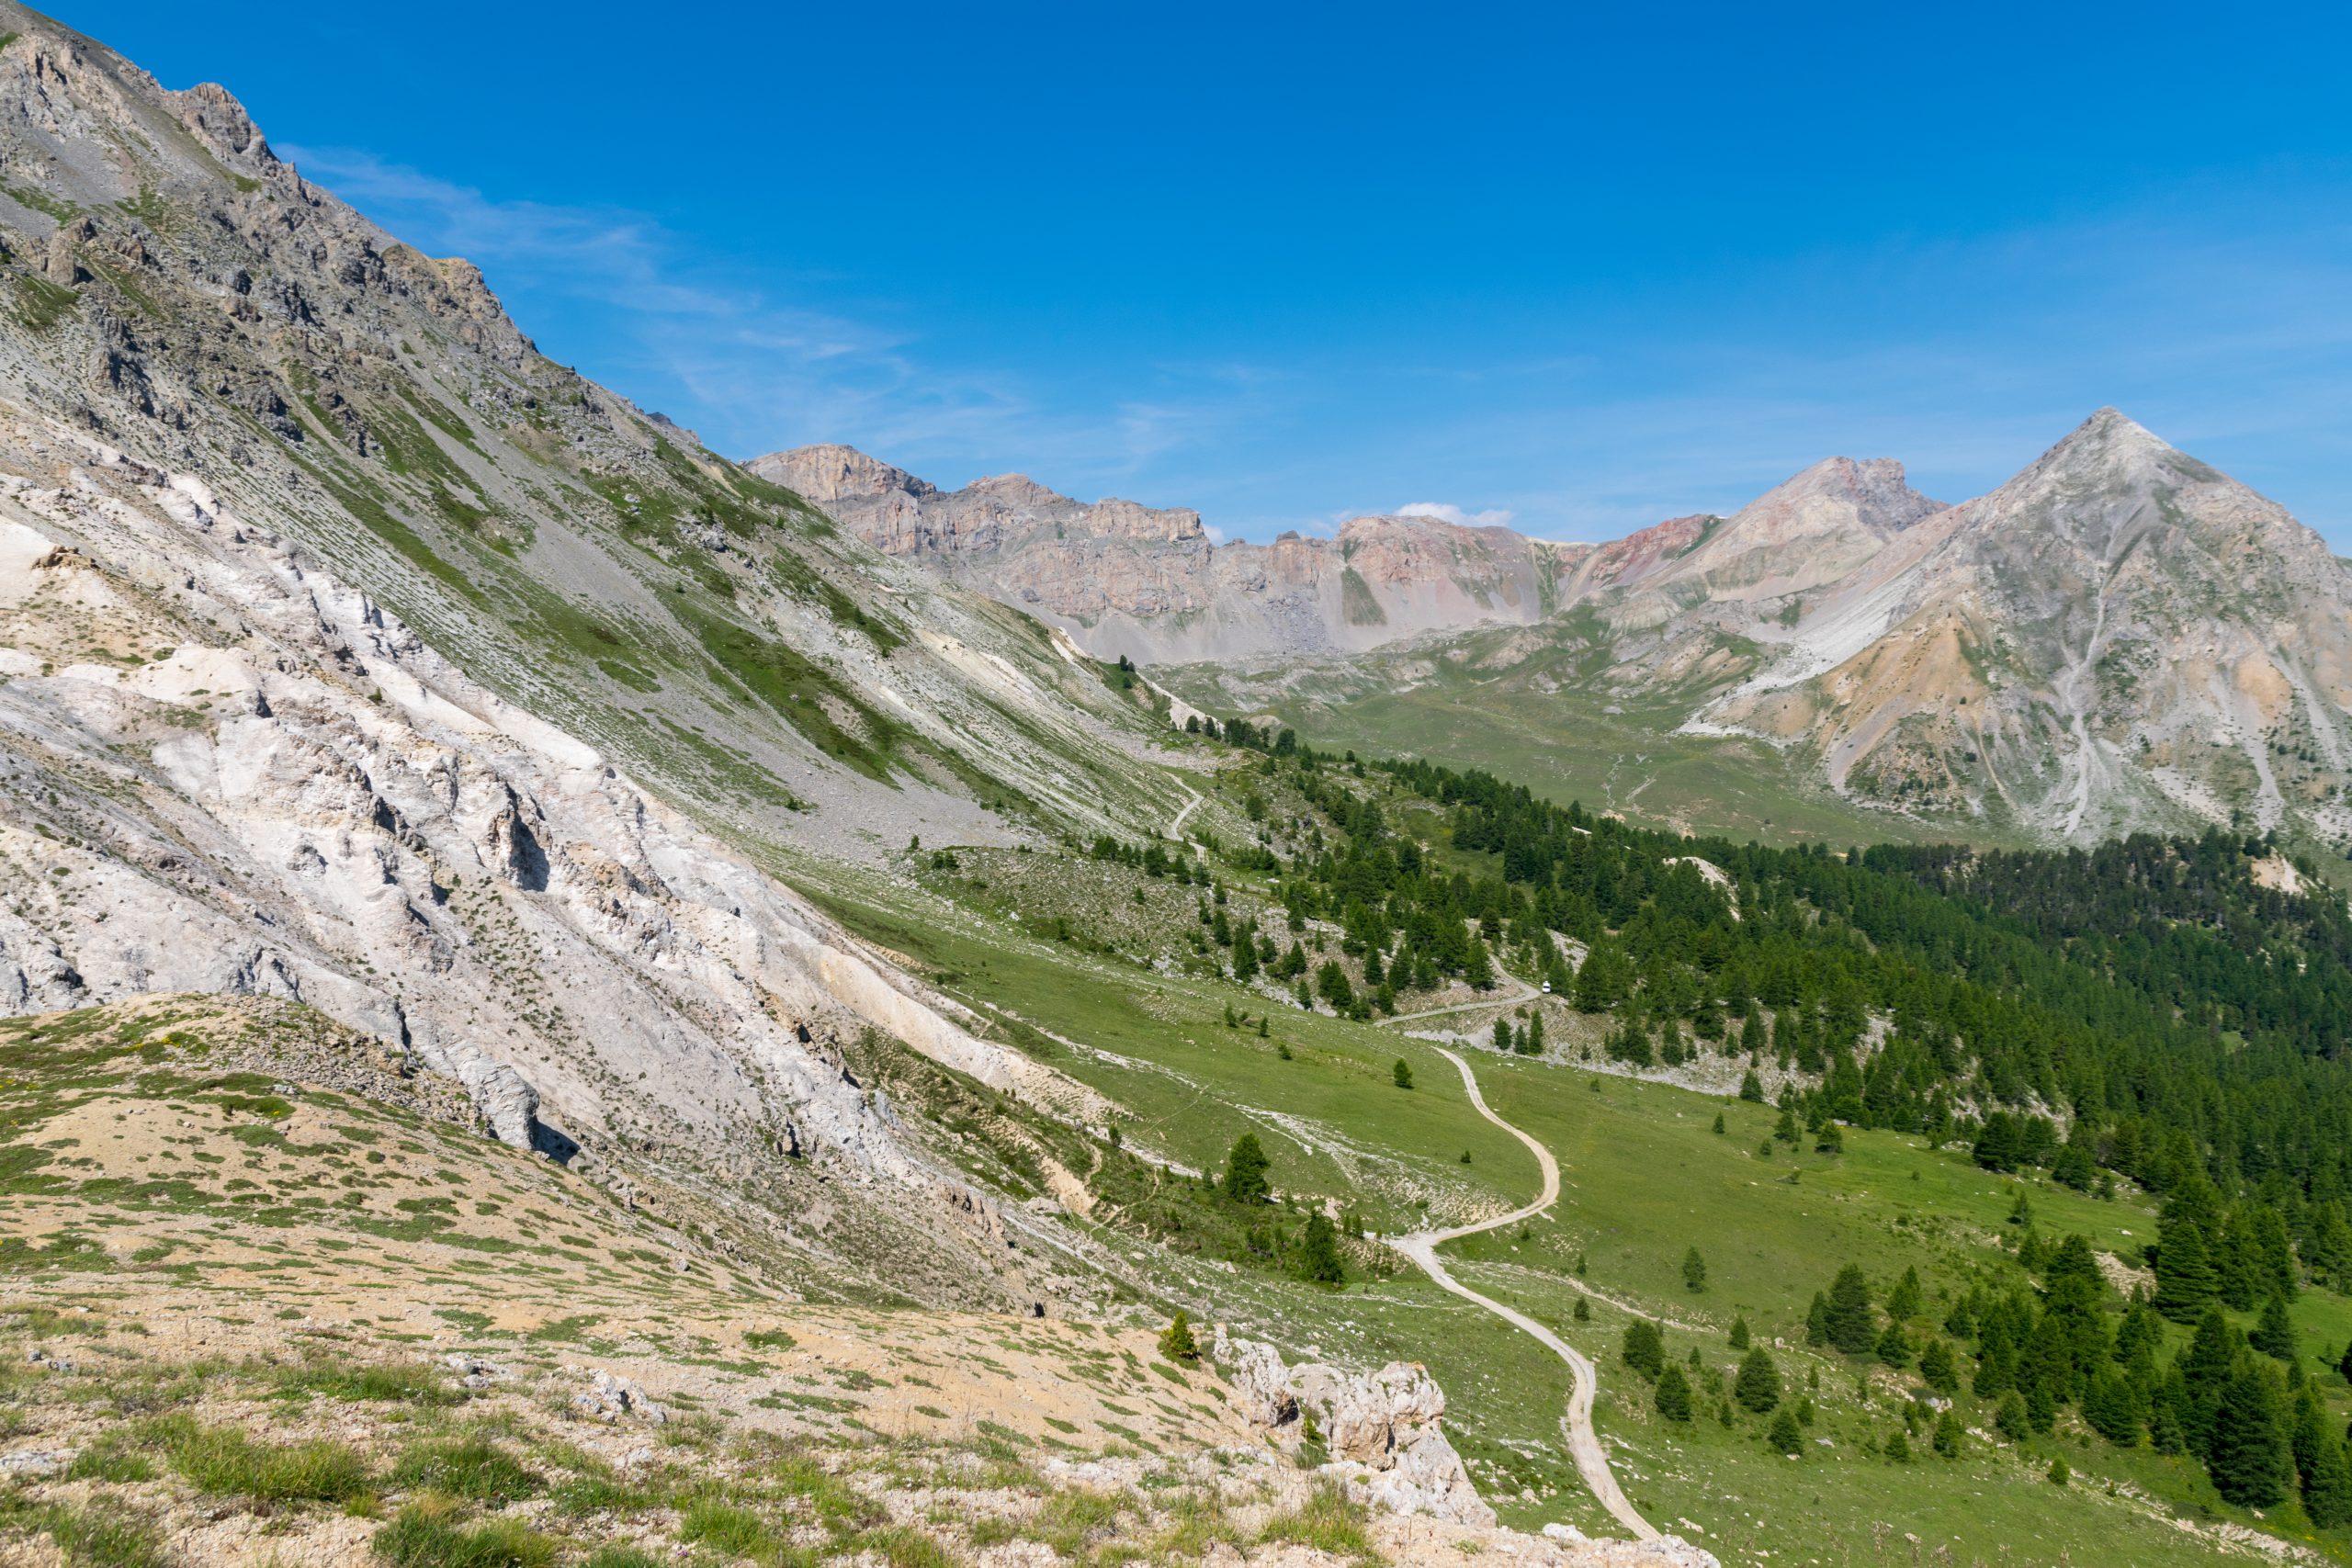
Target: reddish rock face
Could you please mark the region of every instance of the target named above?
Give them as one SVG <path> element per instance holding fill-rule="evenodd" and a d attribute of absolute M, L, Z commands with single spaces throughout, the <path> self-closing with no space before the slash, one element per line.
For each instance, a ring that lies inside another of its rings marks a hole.
<path fill-rule="evenodd" d="M 1468 528 L 1420 517 L 1355 518 L 1332 539 L 1286 533 L 1269 544 L 1213 545 L 1198 512 L 1111 498 L 1088 505 L 1017 475 L 986 477 L 956 492 L 943 491 L 845 446 L 813 446 L 753 459 L 752 471 L 798 491 L 885 554 L 923 559 L 966 585 L 1057 622 L 1094 655 L 1188 660 L 1244 653 L 1350 651 L 1414 634 L 1536 619 L 1574 547 L 1556 547 L 1498 528 Z"/>

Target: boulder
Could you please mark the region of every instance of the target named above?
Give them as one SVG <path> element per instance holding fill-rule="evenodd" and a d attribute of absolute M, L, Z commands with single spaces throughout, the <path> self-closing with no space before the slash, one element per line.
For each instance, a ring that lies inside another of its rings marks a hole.
<path fill-rule="evenodd" d="M 498 1140 L 514 1147 L 531 1148 L 538 1105 L 537 1092 L 512 1067 L 480 1053 L 460 1057 L 456 1063 L 457 1074 L 483 1120 Z"/>
<path fill-rule="evenodd" d="M 1324 1470 L 1342 1480 L 1358 1498 L 1397 1514 L 1422 1514 L 1453 1523 L 1492 1528 L 1497 1516 L 1481 1498 L 1441 1426 L 1446 1400 L 1441 1387 L 1419 1363 L 1393 1362 L 1372 1373 L 1351 1373 L 1320 1362 L 1287 1369 L 1272 1346 L 1230 1335 L 1221 1325 L 1209 1339 L 1208 1359 L 1232 1389 L 1237 1404 L 1251 1421 L 1285 1446 L 1298 1445 L 1311 1423 L 1333 1457 Z"/>
<path fill-rule="evenodd" d="M 659 1425 L 666 1420 L 666 1411 L 648 1396 L 643 1389 L 632 1380 L 598 1368 L 593 1371 L 589 1388 L 574 1397 L 573 1405 L 590 1417 L 612 1424 L 628 1416 Z"/>

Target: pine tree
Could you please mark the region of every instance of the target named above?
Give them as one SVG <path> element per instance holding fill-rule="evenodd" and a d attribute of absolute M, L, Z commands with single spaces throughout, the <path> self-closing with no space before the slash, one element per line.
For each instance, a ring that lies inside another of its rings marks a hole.
<path fill-rule="evenodd" d="M 1939 1416 L 1934 1432 L 1933 1445 L 1936 1452 L 1947 1458 L 1956 1458 L 1961 1450 L 1963 1436 L 1963 1428 L 1956 1409 L 1948 1405 Z"/>
<path fill-rule="evenodd" d="M 2064 1487 L 2069 1483 L 2072 1473 L 2064 1457 L 2054 1457 L 2046 1473 L 2047 1480 L 2054 1485 Z"/>
<path fill-rule="evenodd" d="M 2117 1368 L 2108 1367 L 2094 1375 L 2085 1388 L 2080 1401 L 2085 1422 L 2111 1442 L 2125 1448 L 2137 1446 L 2143 1425 L 2143 1405 L 2139 1392 L 2131 1379 Z"/>
<path fill-rule="evenodd" d="M 1498 1053 L 1512 1054 L 1515 1050 L 1515 1035 L 1508 1018 L 1498 1017 L 1494 1023 L 1492 1034 L 1493 1046 Z"/>
<path fill-rule="evenodd" d="M 1760 1079 L 1752 1066 L 1745 1072 L 1739 1089 L 1738 1097 L 1741 1100 L 1755 1103 L 1763 1103 L 1765 1099 Z"/>
<path fill-rule="evenodd" d="M 1544 1038 L 1542 1011 L 1539 1007 L 1531 1016 L 1526 1025 L 1520 1034 L 1518 1049 L 1522 1055 L 1541 1055 L 1544 1048 Z"/>
<path fill-rule="evenodd" d="M 1714 1117 L 1713 1126 L 1713 1132 L 1718 1135 L 1725 1134 L 1727 1130 L 1724 1113 L 1719 1111 Z"/>
<path fill-rule="evenodd" d="M 2298 1403 L 2292 1446 L 2304 1509 L 2315 1526 L 2325 1530 L 2352 1523 L 2352 1461 L 2315 1391 L 2307 1386 Z"/>
<path fill-rule="evenodd" d="M 2192 1323 L 2218 1293 L 2218 1278 L 2203 1226 L 2194 1210 L 2188 1210 L 2177 1201 L 2167 1203 L 2165 1215 L 2160 1223 L 2155 1269 L 2158 1282 L 2154 1304 L 2164 1315 L 2178 1323 Z"/>
<path fill-rule="evenodd" d="M 1238 983 L 1248 985 L 1257 975 L 1261 966 L 1250 931 L 1244 928 L 1236 928 L 1231 944 L 1231 958 L 1233 977 Z M 1264 1021 L 1261 1017 L 1260 1032 L 1263 1032 Z"/>
<path fill-rule="evenodd" d="M 1781 1404 L 1781 1381 L 1776 1363 L 1762 1347 L 1755 1347 L 1749 1350 L 1741 1362 L 1734 1388 L 1734 1396 L 1743 1407 L 1756 1414 L 1767 1414 Z"/>
<path fill-rule="evenodd" d="M 2210 1444 L 2215 1413 L 2242 1355 L 2243 1338 L 2217 1303 L 2210 1303 L 2199 1317 L 2188 1346 L 2175 1359 L 2174 1371 L 2180 1380 L 2183 1397 L 2179 1411 L 2190 1448 L 2202 1452 Z"/>
<path fill-rule="evenodd" d="M 1875 1354 L 1882 1362 L 1897 1370 L 1909 1366 L 1912 1357 L 1911 1347 L 1900 1322 L 1890 1320 L 1875 1346 Z"/>
<path fill-rule="evenodd" d="M 1186 1314 L 1180 1308 L 1159 1338 L 1159 1348 L 1162 1358 L 1174 1362 L 1188 1364 L 1198 1362 L 1200 1353 Z"/>
<path fill-rule="evenodd" d="M 2153 1375 L 2164 1335 L 2161 1318 L 2145 1300 L 2135 1300 L 2126 1312 L 2115 1336 L 2112 1355 L 2117 1363 L 2130 1371 L 2138 1381 L 2147 1382 Z"/>
<path fill-rule="evenodd" d="M 1625 1363 L 1646 1378 L 1657 1379 L 1665 1366 L 1662 1334 L 1655 1324 L 1646 1319 L 1636 1317 L 1630 1322 L 1625 1329 L 1622 1354 Z"/>
<path fill-rule="evenodd" d="M 1751 1332 L 1743 1315 L 1736 1315 L 1735 1322 L 1729 1332 L 1728 1342 L 1732 1349 L 1746 1350 L 1750 1347 Z"/>
<path fill-rule="evenodd" d="M 1921 1381 L 1933 1390 L 1949 1397 L 1957 1395 L 1960 1388 L 1960 1380 L 1956 1362 L 1948 1342 L 1939 1337 L 1930 1339 L 1923 1349 L 1919 1358 L 1919 1371 Z"/>
<path fill-rule="evenodd" d="M 1681 1367 L 1668 1364 L 1663 1370 L 1658 1379 L 1655 1396 L 1656 1407 L 1660 1415 L 1670 1421 L 1685 1423 L 1690 1420 L 1692 1410 L 1691 1389 Z"/>
<path fill-rule="evenodd" d="M 1589 1301 L 1580 1294 L 1576 1298 L 1572 1311 L 1572 1316 L 1576 1322 L 1589 1322 L 1591 1314 Z"/>
<path fill-rule="evenodd" d="M 2230 1380 L 2216 1408 L 2207 1460 L 2208 1471 L 2225 1501 L 2246 1507 L 2268 1507 L 2284 1499 L 2291 1474 L 2290 1437 L 2275 1371 L 2259 1362 L 2245 1359 Z"/>
<path fill-rule="evenodd" d="M 1254 1133 L 1244 1133 L 1233 1145 L 1228 1154 L 1223 1185 L 1226 1195 L 1232 1201 L 1244 1204 L 1263 1203 L 1269 1199 L 1271 1190 L 1267 1176 L 1270 1162 Z"/>
<path fill-rule="evenodd" d="M 1806 1344 L 1812 1348 L 1819 1348 L 1829 1344 L 1828 1304 L 1825 1292 L 1816 1292 L 1809 1307 L 1806 1323 Z M 2347 1357 L 2352 1357 L 2352 1348 L 2347 1348 Z"/>
<path fill-rule="evenodd" d="M 1767 1433 L 1767 1441 L 1773 1450 L 1782 1454 L 1793 1456 L 1801 1451 L 1803 1438 L 1796 1416 L 1792 1409 L 1783 1405 L 1773 1417 Z"/>
<path fill-rule="evenodd" d="M 1907 1437 L 1899 1429 L 1891 1434 L 1883 1449 L 1884 1457 L 1891 1462 L 1901 1464 L 1908 1464 L 1912 1457 Z"/>
<path fill-rule="evenodd" d="M 2036 1328 L 2042 1365 L 2037 1374 L 2051 1384 L 2054 1397 L 2063 1402 L 2075 1398 L 2093 1371 L 2109 1361 L 2112 1348 L 2102 1304 L 2106 1289 L 2087 1238 L 2075 1233 L 2053 1249 L 2045 1271 L 2046 1292 L 2042 1317 Z"/>
<path fill-rule="evenodd" d="M 2292 1361 L 2297 1359 L 2294 1330 L 2289 1316 L 2287 1299 L 2283 1293 L 2273 1292 L 2265 1304 L 2258 1325 L 2248 1337 L 2255 1349 L 2282 1361 Z"/>
<path fill-rule="evenodd" d="M 2038 1232 L 2030 1224 L 2018 1243 L 2017 1259 L 2020 1268 L 2030 1273 L 2041 1272 L 2046 1261 L 2042 1243 Z"/>
<path fill-rule="evenodd" d="M 1921 1308 L 1923 1292 L 1916 1267 L 1906 1267 L 1905 1273 L 1889 1294 L 1886 1304 L 1887 1314 L 1899 1322 L 1907 1322 L 1917 1315 Z"/>
<path fill-rule="evenodd" d="M 2014 1388 L 2002 1395 L 1995 1415 L 1995 1428 L 2006 1440 L 2015 1443 L 2025 1441 L 2030 1434 L 2030 1417 L 2023 1398 Z"/>
<path fill-rule="evenodd" d="M 1825 1325 L 1827 1341 L 1846 1355 L 1860 1356 L 1871 1353 L 1880 1335 L 1867 1283 L 1859 1265 L 1848 1264 L 1837 1275 L 1826 1303 Z"/>
<path fill-rule="evenodd" d="M 1300 1274 L 1308 1280 L 1334 1285 L 1345 1282 L 1345 1264 L 1339 1244 L 1336 1228 L 1323 1213 L 1318 1211 L 1309 1214 L 1301 1242 L 1299 1258 Z"/>
<path fill-rule="evenodd" d="M 1682 1265 L 1682 1273 L 1687 1288 L 1693 1292 L 1704 1291 L 1708 1269 L 1697 1247 L 1693 1246 L 1687 1249 Z"/>

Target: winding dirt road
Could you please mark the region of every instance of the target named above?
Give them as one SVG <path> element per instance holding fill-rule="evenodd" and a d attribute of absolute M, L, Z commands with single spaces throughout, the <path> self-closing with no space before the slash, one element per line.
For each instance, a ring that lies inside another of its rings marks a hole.
<path fill-rule="evenodd" d="M 1597 1384 L 1597 1370 L 1591 1361 L 1541 1324 L 1516 1310 L 1469 1289 L 1453 1277 L 1437 1257 L 1436 1247 L 1449 1240 L 1512 1225 L 1550 1207 L 1557 1199 L 1561 1182 L 1557 1162 L 1544 1145 L 1496 1114 L 1486 1103 L 1469 1064 L 1453 1050 L 1437 1048 L 1458 1068 L 1471 1103 L 1484 1118 L 1517 1137 L 1537 1157 L 1543 1187 L 1533 1202 L 1498 1217 L 1472 1224 L 1386 1238 L 1389 1246 L 1409 1258 L 1443 1289 L 1481 1306 L 1538 1340 L 1566 1362 L 1574 1378 L 1564 1423 L 1570 1457 L 1589 1488 L 1604 1506 L 1640 1540 L 1657 1540 L 1660 1534 L 1641 1517 L 1619 1486 L 1590 1420 Z"/>

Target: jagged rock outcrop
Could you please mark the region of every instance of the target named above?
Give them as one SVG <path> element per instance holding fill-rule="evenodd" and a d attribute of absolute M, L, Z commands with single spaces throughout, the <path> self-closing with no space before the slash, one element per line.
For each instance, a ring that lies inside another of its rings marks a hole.
<path fill-rule="evenodd" d="M 1207 1358 L 1241 1398 L 1245 1413 L 1277 1441 L 1293 1448 L 1303 1441 L 1311 1420 L 1332 1457 L 1328 1468 L 1367 1500 L 1398 1514 L 1422 1514 L 1456 1523 L 1492 1527 L 1497 1517 L 1476 1488 L 1442 1427 L 1446 1397 L 1433 1378 L 1420 1365 L 1393 1362 L 1372 1373 L 1352 1373 L 1318 1362 L 1285 1369 L 1278 1351 L 1265 1343 L 1230 1335 L 1221 1324 L 1213 1334 Z"/>
<path fill-rule="evenodd" d="M 1087 505 L 1018 475 L 986 478 L 947 492 L 844 446 L 817 446 L 752 458 L 752 471 L 798 491 L 873 546 L 1048 620 L 1096 657 L 1181 661 L 1248 653 L 1347 651 L 1482 624 L 1527 624 L 1553 606 L 1555 581 L 1583 548 L 1532 540 L 1501 527 L 1467 527 L 1425 517 L 1363 517 L 1350 521 L 1329 540 L 1287 532 L 1271 543 L 1213 543 L 1197 511 L 1110 499 Z"/>

